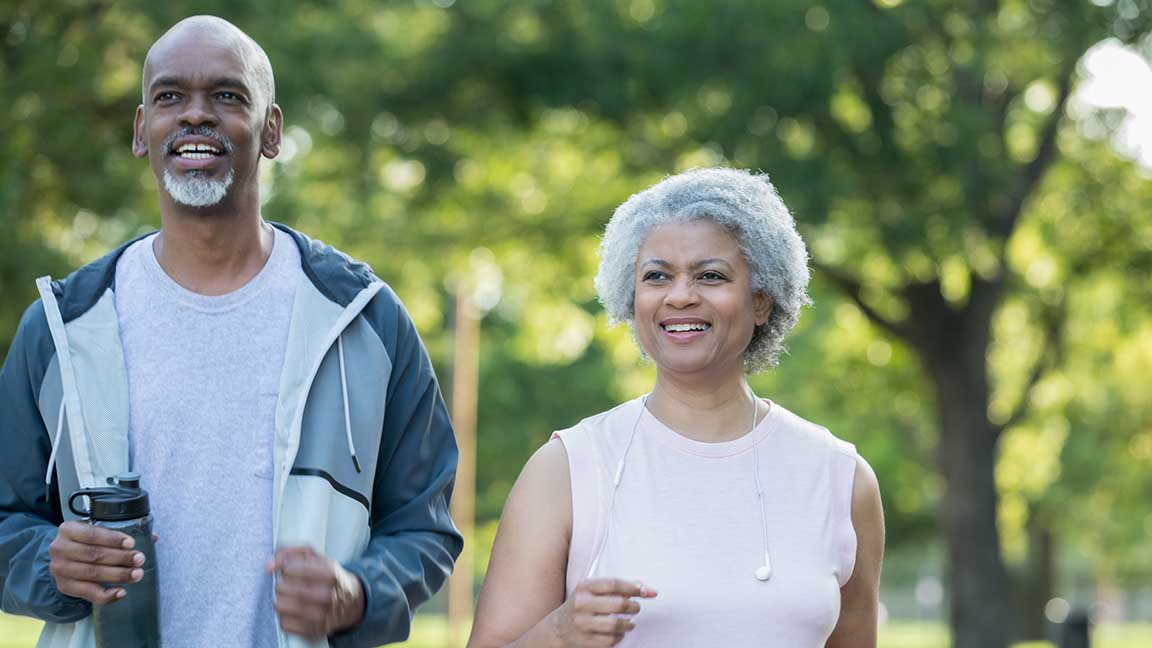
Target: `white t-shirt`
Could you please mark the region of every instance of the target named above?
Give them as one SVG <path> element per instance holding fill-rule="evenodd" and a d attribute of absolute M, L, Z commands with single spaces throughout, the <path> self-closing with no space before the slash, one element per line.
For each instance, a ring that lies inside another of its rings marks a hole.
<path fill-rule="evenodd" d="M 161 630 L 166 648 L 273 647 L 277 645 L 272 578 L 263 573 L 264 562 L 273 554 L 272 511 L 274 422 L 278 391 L 300 263 L 299 249 L 289 234 L 277 229 L 271 256 L 260 273 L 240 289 L 222 296 L 205 296 L 188 291 L 173 281 L 158 264 L 151 235 L 129 247 L 116 264 L 115 301 L 126 363 L 130 400 L 129 446 L 131 468 L 142 476 L 141 486 L 148 491 L 156 531 Z"/>

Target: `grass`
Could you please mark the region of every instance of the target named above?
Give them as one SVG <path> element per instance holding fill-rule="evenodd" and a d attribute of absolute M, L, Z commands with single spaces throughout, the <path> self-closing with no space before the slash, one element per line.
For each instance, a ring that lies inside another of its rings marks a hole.
<path fill-rule="evenodd" d="M 880 635 L 879 648 L 948 648 L 947 630 L 939 624 L 908 622 L 895 622 L 884 625 Z M 1102 626 L 1096 629 L 1093 636 L 1092 648 L 1149 648 L 1152 644 L 1152 624 L 1117 624 Z M 0 648 L 33 648 L 39 632 L 40 623 L 34 620 L 0 614 Z M 410 640 L 397 646 L 404 648 L 446 648 L 447 632 L 444 617 L 432 615 L 421 615 L 416 618 Z M 1018 643 L 1012 648 L 1055 648 L 1052 644 L 1045 642 Z"/>
<path fill-rule="evenodd" d="M 879 648 L 946 648 L 948 644 L 948 633 L 944 626 L 932 623 L 902 622 L 894 622 L 883 626 L 880 635 Z M 1152 624 L 1129 623 L 1103 625 L 1093 629 L 1091 648 L 1152 648 Z M 1012 648 L 1055 648 L 1054 644 L 1047 642 L 1027 642 L 1015 644 Z"/>
<path fill-rule="evenodd" d="M 30 648 L 34 646 L 38 637 L 41 623 L 31 619 L 0 614 L 0 648 Z"/>

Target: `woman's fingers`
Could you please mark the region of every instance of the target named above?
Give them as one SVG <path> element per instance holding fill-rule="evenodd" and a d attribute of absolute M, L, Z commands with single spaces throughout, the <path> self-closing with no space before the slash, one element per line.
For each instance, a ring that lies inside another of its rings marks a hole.
<path fill-rule="evenodd" d="M 600 578 L 584 581 L 580 586 L 586 586 L 587 590 L 594 594 L 601 595 L 609 595 L 613 594 L 630 597 L 652 598 L 656 595 L 656 591 L 646 587 L 642 582 L 615 578 Z"/>
<path fill-rule="evenodd" d="M 591 596 L 578 603 L 578 609 L 592 614 L 609 615 L 617 614 L 628 615 L 637 614 L 641 608 L 639 603 L 633 599 L 621 596 L 608 595 L 606 596 Z"/>
<path fill-rule="evenodd" d="M 570 620 L 572 628 L 580 638 L 579 645 L 600 646 L 615 646 L 629 632 L 636 627 L 631 618 L 642 610 L 637 598 L 653 598 L 657 593 L 639 582 L 616 578 L 601 578 L 584 581 L 577 586 L 570 602 L 572 613 Z"/>
<path fill-rule="evenodd" d="M 576 607 L 600 614 L 635 614 L 641 609 L 635 598 L 651 598 L 656 596 L 656 592 L 639 582 L 613 578 L 586 580 L 577 586 L 574 593 Z"/>
<path fill-rule="evenodd" d="M 593 615 L 585 618 L 584 631 L 593 634 L 623 635 L 625 633 L 634 629 L 635 625 L 629 618 L 621 616 L 605 615 Z"/>

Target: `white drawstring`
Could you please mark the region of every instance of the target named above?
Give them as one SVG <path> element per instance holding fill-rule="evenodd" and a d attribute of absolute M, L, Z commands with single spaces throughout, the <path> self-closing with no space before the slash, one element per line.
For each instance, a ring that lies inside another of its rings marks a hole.
<path fill-rule="evenodd" d="M 45 494 L 46 501 L 50 501 L 50 486 L 53 469 L 58 450 L 63 428 L 65 409 L 63 397 L 59 409 L 57 426 L 48 462 L 45 478 L 45 485 L 46 489 Z"/>
<path fill-rule="evenodd" d="M 357 473 L 362 472 L 355 450 L 350 420 L 348 392 L 347 385 L 344 354 L 341 334 L 337 339 L 341 381 L 346 439 L 349 451 Z"/>

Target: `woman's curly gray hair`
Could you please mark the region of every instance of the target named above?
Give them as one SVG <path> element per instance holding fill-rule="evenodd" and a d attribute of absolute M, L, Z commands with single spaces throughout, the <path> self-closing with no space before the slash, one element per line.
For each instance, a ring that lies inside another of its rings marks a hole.
<path fill-rule="evenodd" d="M 809 280 L 808 254 L 790 213 L 767 176 L 734 169 L 710 168 L 694 170 L 666 178 L 652 187 L 634 195 L 618 207 L 607 226 L 599 247 L 600 261 L 594 285 L 611 322 L 634 324 L 635 274 L 639 250 L 650 231 L 661 224 L 707 219 L 728 231 L 738 244 L 750 268 L 752 289 L 770 296 L 774 304 L 767 323 L 756 327 L 744 357 L 746 372 L 753 373 L 775 366 L 784 349 L 783 337 L 795 325 L 801 306 L 812 303 L 806 291 Z"/>

